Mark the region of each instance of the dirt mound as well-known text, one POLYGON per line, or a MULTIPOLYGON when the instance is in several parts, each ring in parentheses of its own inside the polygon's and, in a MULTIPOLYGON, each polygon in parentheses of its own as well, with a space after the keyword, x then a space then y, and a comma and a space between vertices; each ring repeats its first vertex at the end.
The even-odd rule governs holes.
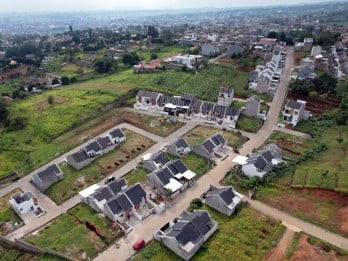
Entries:
POLYGON ((341 230, 348 233, 348 206, 347 206, 343 208, 342 208, 338 211, 338 215, 341 223, 340 226, 341 230))
POLYGON ((290 261, 301 261, 306 260, 325 261, 329 261, 339 260, 336 255, 336 252, 331 250, 330 252, 326 252, 320 247, 316 245, 312 245, 308 243, 308 235, 302 235, 298 243, 298 246, 294 254, 290 259, 290 261))
POLYGON ((329 201, 333 201, 337 203, 341 204, 344 206, 348 206, 348 196, 344 196, 341 194, 337 192, 331 190, 321 189, 303 189, 306 190, 314 197, 318 198, 323 201, 327 202, 329 201))

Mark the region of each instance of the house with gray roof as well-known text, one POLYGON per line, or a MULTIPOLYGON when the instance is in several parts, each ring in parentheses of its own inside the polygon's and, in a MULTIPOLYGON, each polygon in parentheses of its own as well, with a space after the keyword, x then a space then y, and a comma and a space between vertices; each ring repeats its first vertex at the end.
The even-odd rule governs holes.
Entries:
POLYGON ((245 108, 242 112, 243 115, 250 117, 259 117, 260 115, 260 111, 261 101, 258 96, 255 95, 247 99, 247 104, 246 102, 245 108))
POLYGON ((231 148, 227 146, 227 142, 224 137, 220 134, 215 134, 202 142, 193 146, 192 151, 198 155, 214 162, 219 158, 223 158, 227 157, 230 152, 232 152, 232 148, 231 148))
POLYGON ((149 171, 151 171, 150 172, 163 167, 164 165, 170 161, 166 155, 161 151, 158 152, 153 154, 148 154, 144 155, 142 160, 143 162, 143 167, 149 171))
POLYGON ((240 194, 235 192, 233 188, 230 186, 228 186, 220 188, 215 187, 211 185, 209 189, 206 193, 203 194, 202 199, 203 197, 203 202, 212 208, 225 215, 230 216, 234 213, 237 207, 241 204, 242 200, 242 198, 240 194))
POLYGON ((163 95, 161 93, 143 90, 141 90, 137 93, 136 98, 136 103, 134 104, 134 108, 138 109, 149 110, 154 110, 158 108, 157 101, 158 103, 158 99, 163 95))
POLYGON ((71 166, 78 170, 90 164, 94 159, 89 157, 85 150, 81 150, 81 151, 76 152, 67 156, 67 163, 71 166))
POLYGON ((30 192, 26 192, 22 193, 18 193, 10 197, 9 203, 12 208, 18 215, 22 217, 22 216, 27 214, 32 213, 37 217, 42 215, 46 213, 44 211, 41 207, 38 202, 37 198, 30 192))
POLYGON ((157 193, 168 196, 174 197, 184 190, 186 188, 175 176, 171 170, 167 167, 162 168, 154 171, 147 175, 147 182, 151 188, 157 192, 157 193))
POLYGON ((96 156, 99 156, 103 154, 103 150, 101 146, 98 142, 99 141, 94 141, 85 146, 85 150, 87 155, 92 158, 96 156))
POLYGON ((244 51, 245 47, 242 43, 238 42, 233 42, 229 47, 228 45, 226 52, 225 51, 225 56, 230 57, 242 54, 244 51))
POLYGON ((253 177, 256 176, 262 178, 270 171, 273 170, 273 167, 281 162, 282 162, 281 154, 280 153, 280 149, 275 151, 274 147, 268 146, 270 147, 267 147, 263 150, 253 154, 247 159, 246 164, 242 165, 242 170, 245 175, 249 177, 253 177))
POLYGON ((201 54, 204 56, 212 57, 218 55, 220 53, 220 49, 216 43, 204 43, 201 47, 201 54))
POLYGON ((53 164, 44 169, 37 173, 33 175, 31 181, 39 190, 43 192, 49 188, 50 186, 64 178, 63 172, 62 171, 57 164, 53 164))
POLYGON ((166 152, 174 156, 178 157, 182 157, 186 155, 191 152, 191 150, 190 146, 187 141, 183 138, 179 138, 170 144, 166 146, 166 152))
POLYGON ((186 211, 181 214, 181 215, 165 225, 160 229, 154 233, 154 238, 163 244, 184 260, 190 260, 195 254, 202 246, 214 233, 218 227, 218 223, 214 220, 213 220, 208 212, 204 210, 195 210, 194 212, 190 213, 186 211))
POLYGON ((117 128, 113 130, 108 133, 108 135, 111 140, 113 144, 118 144, 126 141, 126 136, 124 132, 119 128, 117 128))
POLYGON ((306 102, 301 100, 293 101, 295 100, 288 100, 282 112, 283 118, 284 121, 294 127, 302 120, 304 119, 308 119, 308 112, 305 111, 305 108, 306 102))

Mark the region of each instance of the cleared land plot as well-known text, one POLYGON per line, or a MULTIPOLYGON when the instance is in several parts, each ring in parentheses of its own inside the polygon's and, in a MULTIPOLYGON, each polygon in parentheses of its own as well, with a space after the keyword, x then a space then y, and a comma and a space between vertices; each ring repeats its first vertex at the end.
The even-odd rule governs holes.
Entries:
POLYGON ((263 124, 263 120, 255 117, 250 117, 242 115, 238 119, 236 128, 238 129, 249 132, 255 133, 260 129, 263 124))
POLYGON ((292 261, 299 260, 347 260, 348 256, 348 253, 329 244, 330 243, 323 242, 319 240, 309 236, 303 233, 300 233, 295 236, 291 245, 290 246, 289 251, 287 256, 288 260, 292 261))
POLYGON ((86 187, 101 180, 113 171, 125 164, 154 144, 154 142, 142 136, 128 130, 125 130, 127 140, 112 151, 98 158, 89 165, 80 170, 76 170, 65 163, 59 165, 64 173, 64 179, 50 187, 46 192, 47 195, 59 205, 71 197, 75 195, 81 190, 86 187))
MULTIPOLYGON (((207 242, 205 246, 199 250, 192 260, 226 260, 227 256, 229 260, 261 260, 264 255, 271 246, 273 241, 277 242, 284 231, 284 227, 277 221, 271 219, 247 207, 243 207, 237 214, 230 217, 225 216, 219 213, 214 210, 204 206, 203 209, 207 209, 213 218, 219 223, 219 228, 207 242)), ((147 246, 142 252, 135 256, 134 260, 159 260, 163 261, 182 260, 173 253, 173 252, 162 245, 158 242, 154 241, 147 246)))
POLYGON ((16 189, 11 192, 5 196, 1 198, 0 199, 0 235, 5 235, 12 231, 17 227, 14 226, 16 222, 19 227, 23 223, 21 219, 17 214, 11 207, 9 203, 9 198, 10 200, 11 196, 22 191, 18 189, 16 189))
POLYGON ((172 55, 180 55, 184 50, 183 48, 174 46, 169 46, 167 47, 161 47, 153 48, 149 50, 141 50, 143 49, 136 50, 137 55, 142 59, 140 60, 150 61, 151 57, 151 54, 157 54, 159 60, 160 59, 161 59, 169 57, 172 55))
POLYGON ((198 126, 186 134, 185 135, 184 137, 188 142, 191 146, 199 143, 203 141, 207 138, 217 133, 222 133, 225 138, 228 142, 229 145, 235 148, 239 148, 241 145, 247 141, 247 138, 236 134, 233 132, 225 131, 216 129, 212 127, 202 126, 198 126))
POLYGON ((51 223, 42 229, 35 235, 31 235, 24 240, 28 242, 41 247, 47 247, 79 260, 82 259, 86 259, 94 257, 97 253, 102 251, 112 242, 122 235, 119 228, 112 225, 105 218, 100 217, 86 206, 79 205, 67 213, 62 215, 51 223))
POLYGON ((268 184, 259 186, 256 196, 257 199, 266 203, 267 204, 279 209, 287 212, 297 217, 329 230, 343 235, 348 237, 348 221, 347 217, 348 211, 348 200, 347 196, 343 196, 333 191, 317 189, 296 189, 278 184, 268 184))
POLYGON ((279 147, 282 149, 282 154, 287 157, 292 158, 298 157, 300 155, 311 148, 313 141, 301 138, 284 132, 278 131, 274 131, 270 137, 266 140, 265 144, 274 143, 279 147))

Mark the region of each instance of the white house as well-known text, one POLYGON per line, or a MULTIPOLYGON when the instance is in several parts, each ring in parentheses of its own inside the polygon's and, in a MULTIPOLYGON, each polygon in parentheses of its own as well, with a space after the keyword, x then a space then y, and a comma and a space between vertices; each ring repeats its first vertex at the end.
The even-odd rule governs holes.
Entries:
POLYGON ((37 216, 42 213, 43 213, 43 211, 38 202, 38 201, 31 192, 27 192, 23 193, 18 193, 12 196, 9 202, 14 211, 20 216, 23 215, 30 213, 33 213, 37 216))
POLYGON ((294 127, 303 119, 308 119, 308 116, 305 115, 305 106, 306 102, 301 100, 294 101, 292 100, 288 100, 282 112, 283 116, 283 120, 294 127))

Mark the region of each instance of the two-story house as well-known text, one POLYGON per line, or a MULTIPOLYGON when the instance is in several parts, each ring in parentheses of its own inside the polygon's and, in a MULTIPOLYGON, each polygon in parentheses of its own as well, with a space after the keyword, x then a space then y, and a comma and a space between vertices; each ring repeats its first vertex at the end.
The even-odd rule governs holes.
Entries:
POLYGON ((305 106, 306 102, 301 100, 294 101, 292 100, 288 100, 282 112, 283 116, 283 120, 287 123, 294 127, 303 119, 305 119, 305 106))
POLYGON ((181 157, 185 156, 186 155, 191 152, 191 150, 190 146, 187 141, 183 138, 179 138, 170 144, 166 146, 166 152, 174 156, 181 157))

